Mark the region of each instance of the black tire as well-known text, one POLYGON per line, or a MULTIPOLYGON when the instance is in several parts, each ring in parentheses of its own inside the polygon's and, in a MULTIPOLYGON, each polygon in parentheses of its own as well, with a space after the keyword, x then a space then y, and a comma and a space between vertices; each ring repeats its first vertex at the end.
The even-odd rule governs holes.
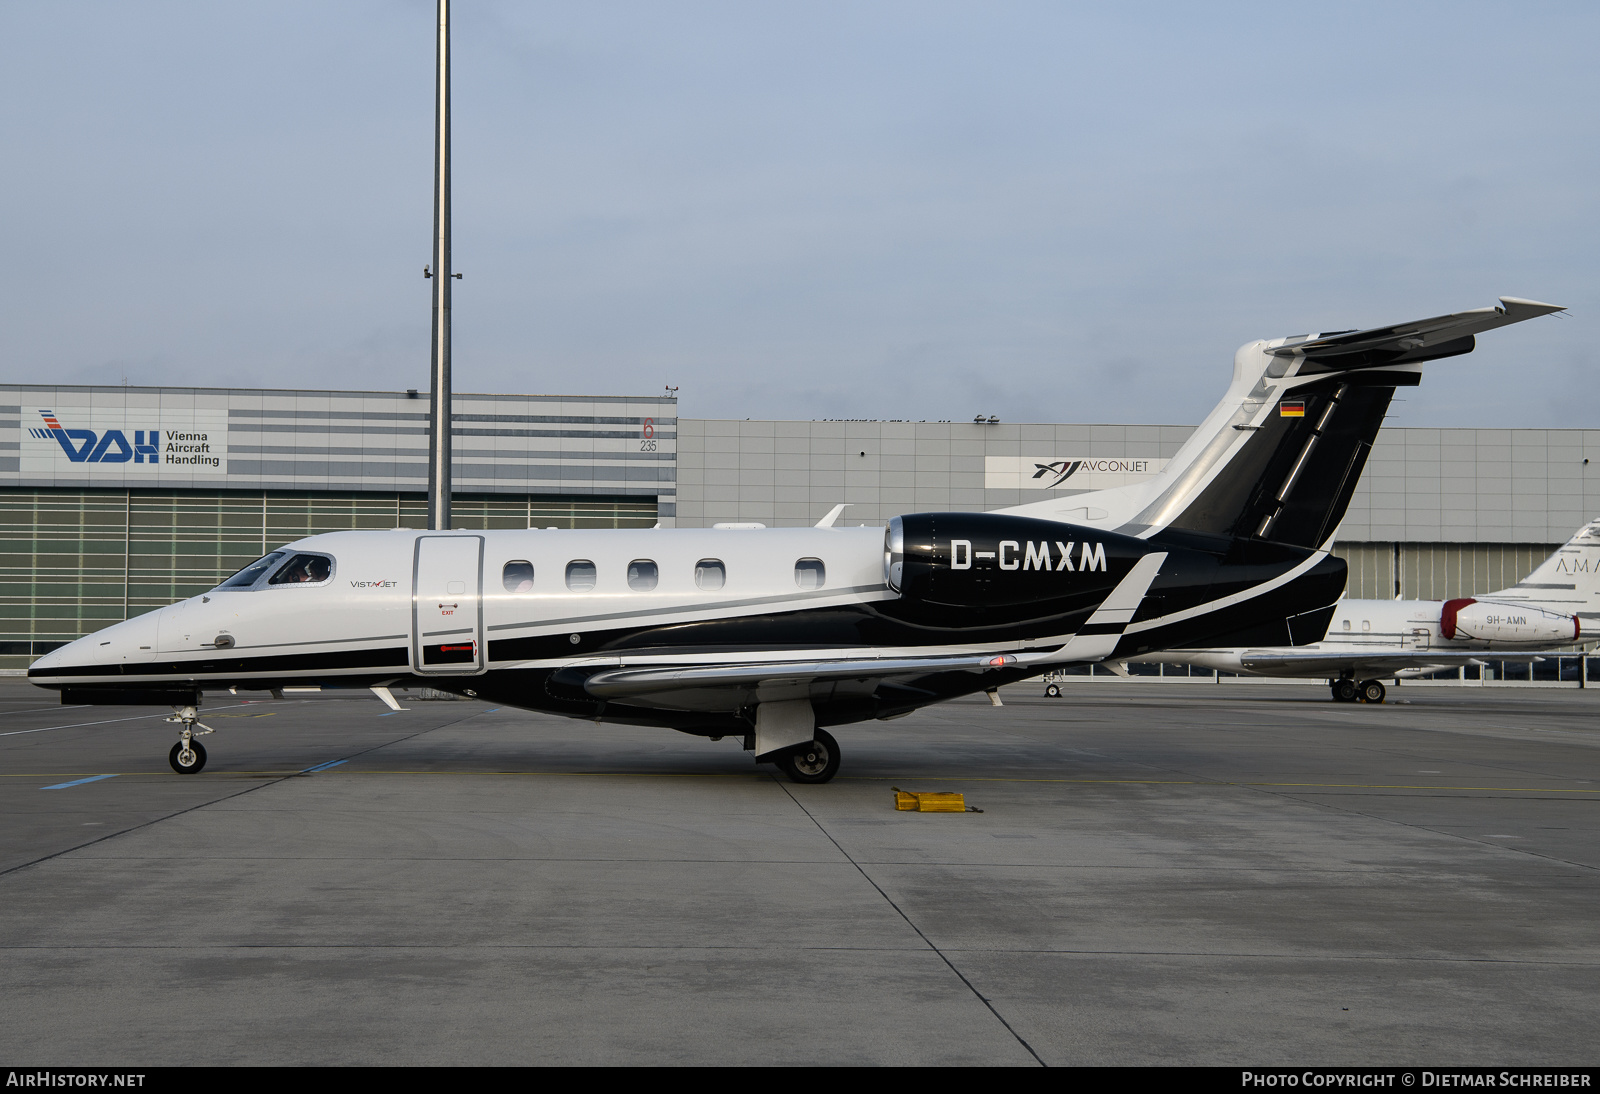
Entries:
POLYGON ((1360 691, 1361 701, 1371 704, 1382 704, 1386 696, 1386 688, 1379 680, 1370 680, 1361 684, 1360 691))
POLYGON ((191 774, 200 772, 204 768, 207 758, 206 751, 199 741, 190 740, 189 749, 191 754, 188 758, 183 756, 184 746, 182 742, 174 744, 169 753, 169 764, 175 772, 182 774, 191 774), (186 765, 182 762, 186 759, 192 760, 186 765))
POLYGON ((839 747, 836 740, 824 730, 816 729, 813 742, 799 747, 777 759, 777 766, 793 782, 805 784, 819 784, 829 782, 839 771, 841 759, 839 747))
POLYGON ((1346 679, 1335 681, 1332 687, 1332 694, 1335 701, 1349 703, 1358 701, 1361 697, 1361 689, 1354 680, 1346 679))
POLYGON ((1049 684, 1045 690, 1045 697, 1059 698, 1061 694, 1060 686, 1053 684, 1049 684))

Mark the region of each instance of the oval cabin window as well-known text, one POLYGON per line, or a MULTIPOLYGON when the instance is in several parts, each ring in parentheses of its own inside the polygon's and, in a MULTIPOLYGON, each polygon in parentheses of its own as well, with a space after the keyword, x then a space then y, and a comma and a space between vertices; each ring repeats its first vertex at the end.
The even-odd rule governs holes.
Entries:
POLYGON ((627 571, 627 579, 629 587, 634 591, 647 592, 652 590, 657 586, 659 577, 658 565, 653 561, 645 559, 637 559, 629 563, 627 571))
POLYGON ((597 570, 595 564, 589 560, 575 560, 568 563, 566 570, 566 584, 569 590, 576 592, 586 592, 591 591, 596 587, 597 579, 597 570))
POLYGON ((825 567, 823 562, 816 558, 804 558, 797 561, 795 565, 795 580, 798 587, 803 590, 820 589, 825 583, 825 567))
POLYGON ((503 585, 506 591, 513 593, 526 593, 532 591, 534 582, 534 568, 530 561, 524 560, 514 560, 506 563, 503 569, 503 585))
POLYGON ((695 573, 696 584, 700 589, 708 591, 720 590, 724 586, 726 577, 725 566, 721 560, 711 559, 702 559, 696 564, 695 573))

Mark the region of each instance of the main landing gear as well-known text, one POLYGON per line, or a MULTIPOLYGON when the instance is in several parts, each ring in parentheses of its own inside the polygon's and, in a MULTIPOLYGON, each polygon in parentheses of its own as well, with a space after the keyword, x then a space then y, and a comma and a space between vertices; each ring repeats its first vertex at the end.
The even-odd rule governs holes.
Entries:
POLYGON ((1337 702, 1363 702, 1371 704, 1382 704, 1386 697, 1386 689, 1382 682, 1376 679, 1364 681, 1359 683, 1350 678, 1342 678, 1331 683, 1332 698, 1337 702))
POLYGON ((840 749, 835 739, 824 730, 816 729, 813 741, 800 746, 776 760, 777 765, 791 781, 804 784, 819 784, 828 782, 838 773, 841 761, 840 749))
POLYGON ((204 768, 207 758, 206 751, 199 741, 192 739, 198 735, 210 734, 214 730, 197 722, 197 710, 194 706, 174 707, 175 713, 165 721, 182 725, 181 740, 169 751, 169 762, 173 770, 181 774, 197 773, 204 768))

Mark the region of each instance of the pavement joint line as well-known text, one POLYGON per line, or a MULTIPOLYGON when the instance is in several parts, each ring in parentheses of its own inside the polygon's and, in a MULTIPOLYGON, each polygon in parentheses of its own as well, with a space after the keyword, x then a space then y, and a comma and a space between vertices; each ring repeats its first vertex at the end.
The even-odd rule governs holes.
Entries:
MULTIPOLYGON (((1283 798, 1314 807, 1361 817, 1381 823, 1392 824, 1448 839, 1457 840, 1477 846, 1527 856, 1544 862, 1557 863, 1593 873, 1600 871, 1596 864, 1580 862, 1540 852, 1531 848, 1508 845, 1470 836, 1464 833, 1443 831, 1439 828, 1395 817, 1383 817, 1366 811, 1333 804, 1324 800, 1283 792, 1282 787, 1298 784, 1262 784, 1243 784, 1283 798)), ((1576 791, 1576 793, 1593 793, 1593 791, 1576 791)), ((1552 791, 1556 793, 1570 793, 1567 791, 1552 791)))
MULTIPOLYGON (((939 782, 1098 785, 1128 785, 1324 789, 1389 789, 1456 792, 1486 792, 1600 795, 1600 789, 1407 784, 1320 783, 1204 780, 1070 779, 940 776, 847 776, 838 781, 887 782, 920 779, 939 782)), ((715 779, 765 779, 771 777, 763 772, 669 772, 494 770, 355 769, 340 774, 361 775, 502 776, 676 779, 700 778, 715 779)), ((334 768, 364 753, 357 753, 345 759, 298 770, 241 770, 213 772, 213 777, 257 777, 314 773, 334 768)), ((67 773, 0 773, 0 778, 21 778, 60 777, 67 773)), ((116 775, 170 777, 167 772, 120 772, 116 775)))
MULTIPOLYGON (((5 878, 13 874, 87 848, 161 823, 198 810, 279 784, 302 773, 295 772, 267 781, 258 781, 230 794, 226 794, 114 832, 106 833, 71 847, 61 849, 22 863, 0 869, 0 878, 5 878)), ((358 756, 377 749, 415 738, 429 732, 456 724, 472 716, 468 715, 440 725, 419 730, 406 736, 374 746, 353 755, 358 756)))
MULTIPOLYGON (((38 733, 71 728, 78 728, 122 722, 133 720, 147 720, 157 718, 165 718, 169 716, 165 714, 153 714, 149 715, 134 716, 83 723, 4 732, 0 732, 0 737, 38 733)), ((240 704, 215 708, 211 709, 218 710, 236 709, 234 707, 250 704, 240 704)))
POLYGON ((774 778, 774 782, 809 819, 839 852, 879 894, 928 947, 955 975, 1041 1067, 1049 1067, 1030 1044, 1003 1016, 988 997, 984 996, 968 978, 852 856, 784 783, 774 778))
MULTIPOLYGON (((368 943, 240 942, 147 944, 113 943, 94 945, 79 943, 68 946, 52 944, 0 944, 0 952, 245 951, 446 951, 476 950, 499 951, 765 952, 777 948, 824 953, 928 953, 922 946, 829 946, 786 942, 733 944, 722 943, 648 944, 607 943, 603 946, 581 943, 368 943)), ((1415 954, 1335 954, 1275 953, 1217 950, 1164 950, 997 948, 951 947, 948 952, 982 956, 1045 955, 1103 957, 1184 957, 1232 960, 1272 960, 1438 964, 1497 965, 1562 968, 1589 968, 1600 966, 1600 959, 1566 961, 1415 954)))

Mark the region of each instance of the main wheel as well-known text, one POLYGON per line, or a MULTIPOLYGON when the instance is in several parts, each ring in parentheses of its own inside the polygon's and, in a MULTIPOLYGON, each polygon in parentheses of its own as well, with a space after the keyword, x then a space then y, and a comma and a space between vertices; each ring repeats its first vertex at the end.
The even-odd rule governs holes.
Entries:
POLYGON ((838 772, 840 765, 840 751, 836 740, 824 730, 816 729, 813 742, 798 747, 777 760, 777 765, 792 782, 808 784, 820 784, 831 780, 838 772))
POLYGON ((1045 697, 1059 698, 1061 694, 1061 690, 1059 686, 1055 684, 1049 684, 1045 690, 1045 697))
POLYGON ((183 774, 198 773, 205 765, 207 757, 206 752, 200 742, 191 740, 186 748, 182 741, 173 746, 169 753, 169 762, 174 771, 183 774))
POLYGON ((1360 695, 1363 702, 1374 704, 1382 704, 1386 696, 1386 688, 1379 680, 1370 680, 1363 683, 1360 687, 1360 695))
POLYGON ((1350 679, 1340 679, 1332 684, 1332 693, 1334 701, 1347 703, 1359 701, 1361 695, 1360 689, 1355 681, 1350 679))

